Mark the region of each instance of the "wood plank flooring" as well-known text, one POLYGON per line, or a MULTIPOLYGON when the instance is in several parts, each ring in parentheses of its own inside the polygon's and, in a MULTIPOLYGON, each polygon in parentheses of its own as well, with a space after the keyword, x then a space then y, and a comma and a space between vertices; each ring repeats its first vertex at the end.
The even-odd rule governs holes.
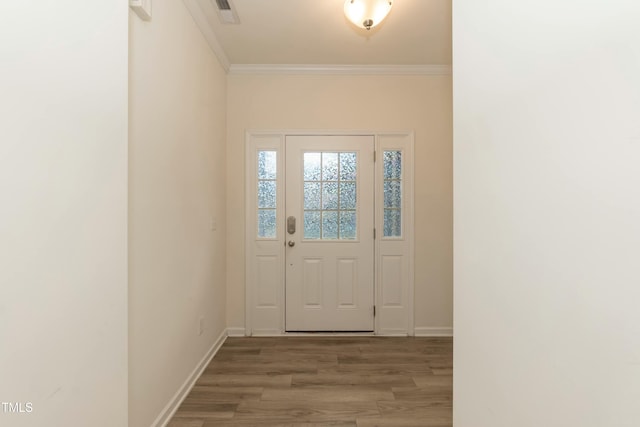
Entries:
POLYGON ((395 426, 451 427, 452 422, 452 338, 358 337, 304 337, 268 337, 228 338, 204 372, 171 421, 168 427, 283 426, 297 427, 308 426, 395 426))

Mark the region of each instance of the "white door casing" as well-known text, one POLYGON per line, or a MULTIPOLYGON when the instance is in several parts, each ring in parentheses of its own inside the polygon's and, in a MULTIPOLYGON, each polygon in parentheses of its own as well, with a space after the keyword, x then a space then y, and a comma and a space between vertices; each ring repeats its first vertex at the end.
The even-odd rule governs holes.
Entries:
POLYGON ((285 266, 285 325, 287 331, 374 331, 373 307, 374 303, 374 137, 350 135, 316 135, 312 136, 287 136, 285 141, 286 159, 286 217, 293 228, 286 227, 285 266))
MULTIPOLYGON (((245 325, 229 325, 235 334, 256 335, 283 335, 288 330, 315 331, 346 330, 338 325, 326 325, 296 326, 285 322, 286 303, 285 278, 288 266, 284 258, 312 261, 307 273, 318 270, 318 254, 302 251, 287 253, 289 249, 300 248, 303 208, 286 208, 295 210, 298 215, 291 215, 285 209, 285 192, 295 172, 285 172, 285 140, 292 141, 299 137, 318 136, 327 141, 338 135, 345 137, 364 137, 374 141, 378 161, 374 164, 373 179, 367 178, 373 189, 373 200, 370 210, 378 236, 373 243, 373 266, 369 269, 372 273, 374 286, 372 302, 376 309, 373 331, 381 335, 414 335, 413 306, 413 132, 248 131, 246 135, 245 284, 245 325), (286 246, 290 236, 286 230, 286 216, 297 216, 297 227, 293 248, 286 246), (398 170, 389 176, 389 166, 398 170), (265 198, 264 188, 271 190, 265 198), (270 166, 265 170, 265 158, 270 166), (263 196, 258 197, 258 186, 263 196)), ((356 283, 353 251, 346 255, 331 248, 332 260, 328 263, 334 271, 322 274, 331 276, 341 273, 343 283, 356 283)), ((333 290, 323 290, 325 297, 329 291, 334 302, 341 299, 342 313, 352 302, 345 296, 344 287, 333 290), (342 296, 337 292, 343 290, 342 296)), ((310 147, 309 152, 355 152, 342 145, 329 147, 326 143, 318 147, 310 147)), ((358 239, 365 237, 363 226, 369 228, 369 224, 361 224, 358 217, 358 239)), ((349 326, 348 330, 371 330, 370 319, 365 326, 349 326)), ((298 178, 298 195, 303 206, 303 180, 298 178)), ((354 294, 358 305, 370 305, 364 297, 354 294)), ((363 195, 360 180, 357 186, 358 195, 356 201, 370 196, 363 195)), ((314 242, 318 245, 348 245, 352 243, 330 242, 314 242)), ((306 308, 318 310, 318 304, 311 303, 306 308)), ((311 299, 321 300, 312 294, 311 299)), ((347 324, 345 319, 339 324, 347 324)))

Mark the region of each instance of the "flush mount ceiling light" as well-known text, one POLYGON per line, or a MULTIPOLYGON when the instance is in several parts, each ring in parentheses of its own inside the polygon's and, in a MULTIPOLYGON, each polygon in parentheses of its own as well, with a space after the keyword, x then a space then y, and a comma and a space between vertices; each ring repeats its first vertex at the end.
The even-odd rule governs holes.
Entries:
POLYGON ((344 12, 347 18, 354 24, 359 27, 369 30, 379 24, 387 15, 391 9, 393 1, 391 0, 346 0, 344 6, 344 12))

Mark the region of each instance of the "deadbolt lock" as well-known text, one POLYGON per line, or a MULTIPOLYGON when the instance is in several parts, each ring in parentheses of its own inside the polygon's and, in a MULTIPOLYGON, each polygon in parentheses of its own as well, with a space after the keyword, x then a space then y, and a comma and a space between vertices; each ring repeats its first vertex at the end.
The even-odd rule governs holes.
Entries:
MULTIPOLYGON (((294 234, 296 231, 296 218, 293 216, 289 216, 287 219, 287 230, 288 234, 294 234)), ((289 245, 292 246, 294 245, 289 245)))

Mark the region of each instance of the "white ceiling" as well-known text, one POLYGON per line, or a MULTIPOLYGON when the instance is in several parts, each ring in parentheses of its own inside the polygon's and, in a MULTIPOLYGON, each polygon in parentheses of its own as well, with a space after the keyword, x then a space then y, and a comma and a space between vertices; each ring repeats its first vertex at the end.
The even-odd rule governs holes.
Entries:
POLYGON ((391 12, 383 23, 369 31, 357 28, 346 19, 343 13, 344 0, 229 0, 239 18, 240 24, 225 24, 220 20, 215 0, 184 0, 196 21, 225 66, 296 64, 312 65, 367 66, 375 65, 392 66, 426 66, 451 64, 451 0, 395 0, 391 12))

